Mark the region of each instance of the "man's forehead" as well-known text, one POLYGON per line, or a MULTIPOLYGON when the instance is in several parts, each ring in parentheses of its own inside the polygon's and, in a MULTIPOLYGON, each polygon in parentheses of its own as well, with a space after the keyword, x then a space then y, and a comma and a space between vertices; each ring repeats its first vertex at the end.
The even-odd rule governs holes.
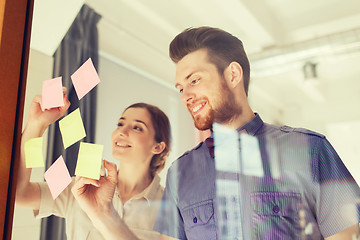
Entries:
POLYGON ((194 51, 183 57, 176 65, 176 83, 180 83, 179 84, 183 81, 187 80, 194 72, 199 71, 204 63, 209 63, 206 49, 200 49, 195 51, 194 51))
POLYGON ((176 66, 176 73, 175 77, 176 83, 180 83, 186 80, 191 74, 194 70, 195 69, 194 65, 182 65, 178 63, 176 66))

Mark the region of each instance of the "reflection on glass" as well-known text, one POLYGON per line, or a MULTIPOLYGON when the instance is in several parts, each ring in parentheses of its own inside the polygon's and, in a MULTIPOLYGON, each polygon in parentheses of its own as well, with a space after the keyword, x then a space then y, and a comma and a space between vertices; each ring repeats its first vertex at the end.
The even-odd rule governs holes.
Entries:
POLYGON ((216 178, 215 182, 216 186, 216 205, 218 217, 218 229, 219 239, 223 239, 227 240, 234 239, 242 239, 242 224, 241 203, 242 205, 241 196, 241 185, 238 179, 242 170, 240 157, 238 132, 227 128, 215 123, 213 126, 214 145, 215 149, 214 153, 215 157, 216 178))
MULTIPOLYGON (((273 132, 272 126, 264 125, 259 121, 257 130, 261 133, 230 130, 218 124, 214 124, 213 131, 216 174, 216 204, 219 239, 321 239, 327 229, 331 229, 332 224, 341 225, 344 229, 351 226, 359 220, 358 213, 358 189, 355 182, 327 140, 314 133, 301 129, 294 129, 286 127, 279 131, 273 132)), ((211 147, 207 139, 207 146, 211 147)))

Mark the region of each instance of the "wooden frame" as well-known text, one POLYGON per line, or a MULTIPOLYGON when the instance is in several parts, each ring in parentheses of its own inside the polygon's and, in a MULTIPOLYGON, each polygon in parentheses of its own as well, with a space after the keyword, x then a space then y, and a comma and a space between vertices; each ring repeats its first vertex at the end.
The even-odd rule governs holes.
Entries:
POLYGON ((20 139, 22 127, 23 109, 25 93, 31 29, 33 6, 34 0, 2 0, 0 3, 0 78, 1 82, 0 105, 0 114, 1 118, 0 125, 0 227, 0 233, 4 239, 11 239, 14 204, 17 170, 20 152, 20 139))

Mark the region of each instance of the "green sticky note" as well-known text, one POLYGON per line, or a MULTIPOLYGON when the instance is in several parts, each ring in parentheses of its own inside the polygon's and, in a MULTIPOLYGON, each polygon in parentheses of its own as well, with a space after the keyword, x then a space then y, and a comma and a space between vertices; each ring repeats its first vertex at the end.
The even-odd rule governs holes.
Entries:
POLYGON ((81 142, 80 144, 77 162, 75 173, 76 176, 81 176, 98 180, 100 177, 100 172, 102 159, 102 155, 104 146, 102 145, 81 142))
POLYGON ((58 122, 59 126, 62 136, 64 147, 65 149, 86 136, 86 135, 84 127, 79 108, 78 108, 58 122))
POLYGON ((42 149, 43 147, 43 139, 44 138, 41 137, 37 138, 33 138, 26 141, 24 145, 26 168, 44 167, 44 162, 42 149))

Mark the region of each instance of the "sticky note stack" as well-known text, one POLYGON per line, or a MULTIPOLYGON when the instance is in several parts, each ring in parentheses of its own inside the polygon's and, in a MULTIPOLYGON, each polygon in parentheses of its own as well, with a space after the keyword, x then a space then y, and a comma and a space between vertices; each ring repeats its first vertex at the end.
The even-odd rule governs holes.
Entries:
MULTIPOLYGON (((94 144, 81 142, 79 150, 75 174, 79 176, 95 179, 99 179, 102 159, 103 145, 94 144)), ((59 121, 59 127, 61 132, 63 143, 65 149, 84 138, 86 134, 79 108, 78 108, 59 121)), ((79 100, 80 100, 101 81, 90 58, 71 75, 73 85, 79 100)), ((59 195, 72 181, 64 160, 61 155, 47 170, 43 175, 48 185, 53 198, 56 199, 59 195)), ((57 107, 64 106, 62 84, 62 77, 58 77, 50 80, 43 81, 42 92, 42 102, 41 106, 43 111, 57 107)), ((30 139, 24 145, 26 165, 27 168, 44 167, 44 161, 42 151, 43 137, 30 139)))

